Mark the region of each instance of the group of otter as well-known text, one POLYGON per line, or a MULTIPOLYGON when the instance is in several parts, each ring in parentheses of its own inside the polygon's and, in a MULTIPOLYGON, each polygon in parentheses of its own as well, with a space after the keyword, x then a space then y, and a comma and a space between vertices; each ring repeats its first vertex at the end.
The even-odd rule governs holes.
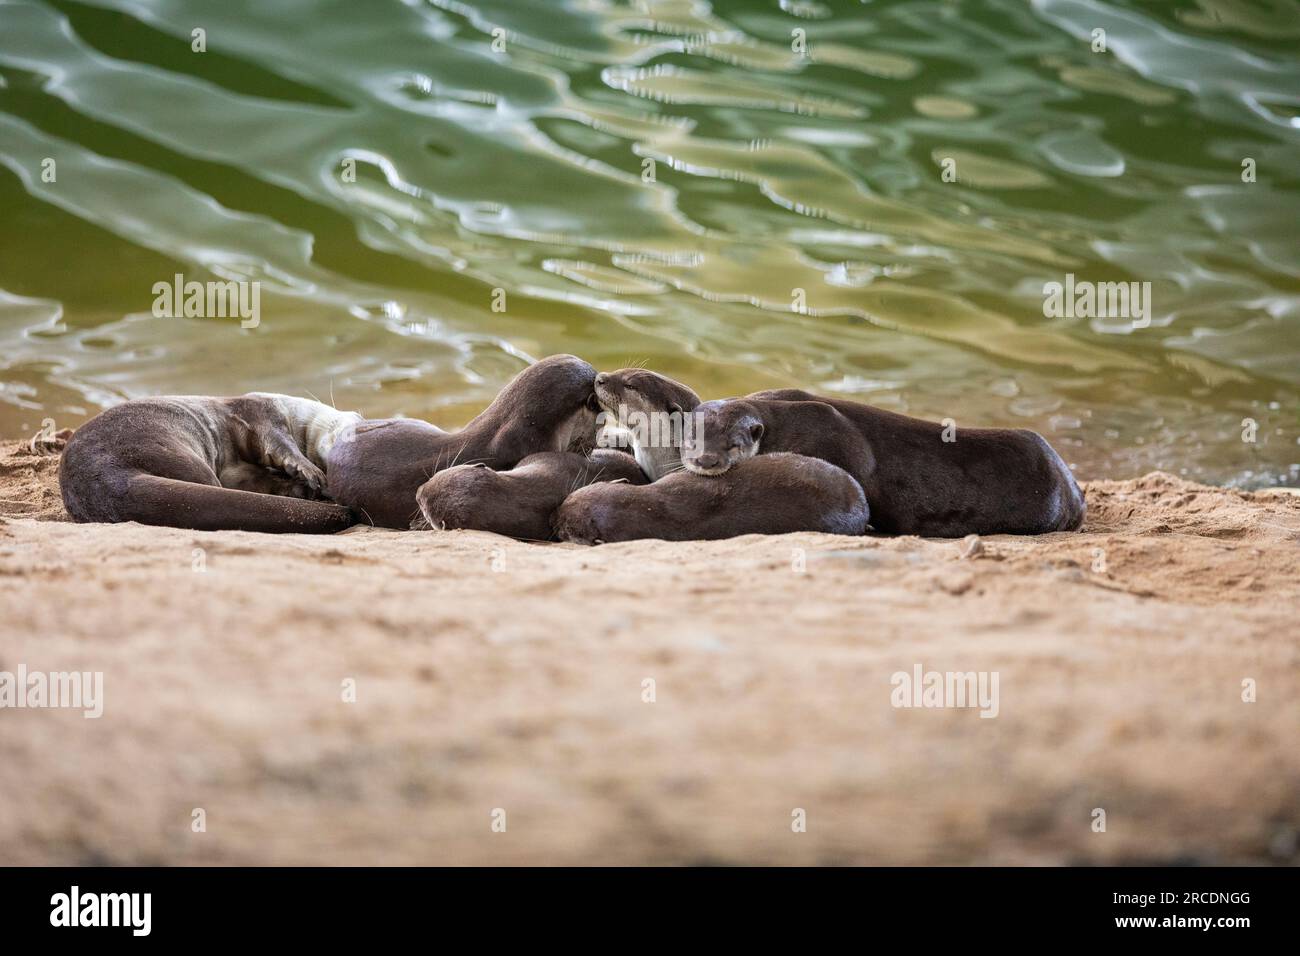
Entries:
POLYGON ((59 480, 66 508, 75 521, 130 521, 202 530, 331 533, 361 522, 388 528, 486 530, 522 539, 600 543, 645 538, 684 540, 804 531, 857 535, 869 532, 947 537, 1000 533, 1033 534, 1077 529, 1084 519, 1084 498, 1068 467, 1041 435, 1018 429, 954 429, 857 403, 796 390, 761 391, 742 398, 703 402, 689 387, 643 368, 601 373, 575 356, 559 355, 537 362, 519 373, 480 415, 454 433, 414 419, 368 419, 313 401, 264 392, 232 398, 185 396, 131 400, 102 413, 72 434, 62 457, 59 480), (640 423, 662 419, 689 426, 660 429, 649 441, 644 428, 626 428, 629 415, 640 423))

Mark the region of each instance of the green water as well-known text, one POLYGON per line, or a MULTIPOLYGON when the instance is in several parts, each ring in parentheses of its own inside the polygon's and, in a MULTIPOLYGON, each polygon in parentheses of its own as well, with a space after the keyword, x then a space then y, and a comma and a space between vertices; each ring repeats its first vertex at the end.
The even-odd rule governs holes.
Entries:
POLYGON ((795 384, 959 424, 1017 424, 1043 431, 1083 477, 1128 476, 1156 466, 1215 483, 1300 484, 1300 4, 1278 0, 951 2, 461 0, 157 0, 0 0, 0 437, 28 435, 47 418, 68 426, 125 397, 178 392, 230 394, 257 389, 312 395, 370 415, 408 414, 455 426, 474 414, 530 357, 570 350, 603 369, 644 362, 715 397, 795 384), (153 284, 184 278, 260 281, 260 325, 244 330, 237 319, 155 317, 153 284), (1151 282, 1149 319, 1044 316, 1044 283, 1151 282))

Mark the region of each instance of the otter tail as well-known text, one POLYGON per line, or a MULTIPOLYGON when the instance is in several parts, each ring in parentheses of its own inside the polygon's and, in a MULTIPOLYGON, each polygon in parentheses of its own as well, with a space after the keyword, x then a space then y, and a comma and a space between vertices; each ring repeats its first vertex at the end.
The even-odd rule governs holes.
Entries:
POLYGON ((126 480, 124 494, 114 502, 110 513, 88 513, 65 493, 64 501, 75 521, 135 521, 145 524, 208 531, 233 530, 273 533, 323 534, 341 531, 355 522, 349 508, 334 503, 264 494, 137 473, 126 480))

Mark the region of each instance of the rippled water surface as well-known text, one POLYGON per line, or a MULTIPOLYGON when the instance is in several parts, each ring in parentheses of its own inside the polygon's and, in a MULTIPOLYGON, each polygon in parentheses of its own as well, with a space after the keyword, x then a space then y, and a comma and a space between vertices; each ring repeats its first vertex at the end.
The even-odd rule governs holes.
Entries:
POLYGON ((0 436, 28 434, 46 418, 72 425, 127 395, 274 390, 313 395, 371 415, 408 414, 455 426, 468 418, 531 357, 571 350, 605 369, 645 361, 713 398, 792 383, 960 424, 1018 424, 1042 430, 1084 477, 1127 475, 1155 466, 1219 483, 1300 483, 1300 3, 1278 0, 949 2, 461 0, 0 0, 0 436), (153 285, 182 273, 186 278, 260 281, 261 321, 155 317, 153 285), (1123 318, 1044 317, 1045 282, 1151 282, 1150 324, 1123 318))

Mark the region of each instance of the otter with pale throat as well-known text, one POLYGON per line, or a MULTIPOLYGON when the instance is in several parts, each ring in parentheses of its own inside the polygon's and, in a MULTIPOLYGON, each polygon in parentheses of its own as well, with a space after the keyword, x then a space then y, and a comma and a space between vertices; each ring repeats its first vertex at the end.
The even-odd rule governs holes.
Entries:
POLYGON ((562 540, 589 544, 648 538, 675 540, 722 539, 744 534, 807 531, 860 535, 866 528, 870 510, 859 484, 840 468, 814 458, 797 455, 772 455, 730 471, 723 482, 682 471, 682 447, 690 442, 698 422, 693 413, 702 404, 697 394, 684 384, 645 369, 633 368, 597 375, 596 394, 606 414, 602 443, 627 443, 652 484, 641 486, 614 483, 578 489, 568 497, 555 513, 556 536, 562 540))
POLYGON ((653 482, 681 468, 680 456, 684 433, 690 428, 687 417, 701 402, 699 396, 687 386, 663 375, 640 368, 626 368, 611 372, 597 374, 594 391, 603 414, 601 443, 609 447, 628 447, 648 479, 653 482))
POLYGON ((629 368, 595 375, 594 392, 602 414, 597 416, 599 447, 588 456, 573 452, 542 452, 531 455, 509 470, 495 471, 479 464, 457 465, 439 472, 419 488, 416 499, 421 513, 410 522, 412 530, 465 529, 489 531, 525 540, 552 540, 554 513, 573 491, 594 483, 624 483, 642 485, 679 470, 684 417, 701 402, 697 394, 681 383, 642 368, 629 368))
POLYGON ((66 508, 75 521, 130 521, 200 530, 331 533, 361 521, 393 528, 407 528, 418 511, 415 492, 435 473, 460 462, 480 461, 495 468, 510 468, 529 455, 541 451, 591 450, 596 435, 595 369, 575 356, 559 355, 539 361, 520 372, 476 419, 454 434, 413 419, 369 420, 315 401, 261 392, 229 399, 191 396, 138 399, 110 408, 78 429, 69 439, 60 466, 60 486, 66 508))
POLYGON ((755 393, 747 398, 708 402, 696 408, 695 442, 682 450, 684 468, 698 476, 722 476, 760 453, 793 453, 818 458, 839 466, 859 481, 871 506, 873 529, 880 532, 954 538, 971 534, 1035 534, 1078 529, 1085 518, 1085 500, 1069 468, 1042 436, 1024 429, 953 429, 846 400, 825 398, 798 390, 786 389, 755 393))
POLYGON ((190 396, 142 398, 111 407, 79 428, 69 438, 60 463, 59 480, 64 505, 75 522, 137 522, 199 530, 240 530, 266 532, 331 533, 355 523, 350 509, 325 500, 324 462, 338 434, 361 417, 316 402, 268 392, 229 398, 190 396))
POLYGON ((437 473, 422 486, 415 497, 421 511, 411 523, 412 531, 469 529, 535 541, 551 540, 556 509, 576 490, 597 483, 646 484, 681 468, 681 419, 699 404, 699 396, 680 382, 642 368, 621 368, 615 372, 601 372, 594 379, 595 397, 604 414, 597 416, 599 447, 588 456, 567 451, 546 451, 528 456, 509 471, 494 471, 479 464, 460 464, 437 473))

